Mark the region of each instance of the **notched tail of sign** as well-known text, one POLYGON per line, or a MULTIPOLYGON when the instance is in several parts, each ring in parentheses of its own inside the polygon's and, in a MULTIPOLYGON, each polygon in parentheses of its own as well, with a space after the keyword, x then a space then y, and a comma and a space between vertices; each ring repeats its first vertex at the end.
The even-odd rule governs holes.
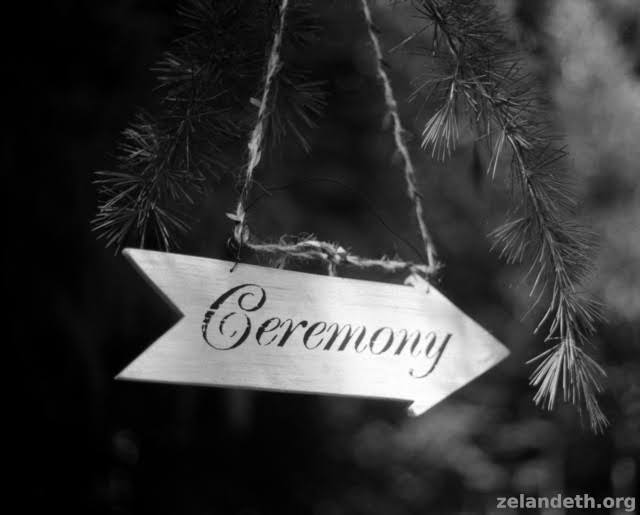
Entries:
POLYGON ((432 407, 432 404, 424 404, 417 402, 413 402, 407 409, 408 414, 413 417, 417 417, 425 413, 428 409, 432 407))

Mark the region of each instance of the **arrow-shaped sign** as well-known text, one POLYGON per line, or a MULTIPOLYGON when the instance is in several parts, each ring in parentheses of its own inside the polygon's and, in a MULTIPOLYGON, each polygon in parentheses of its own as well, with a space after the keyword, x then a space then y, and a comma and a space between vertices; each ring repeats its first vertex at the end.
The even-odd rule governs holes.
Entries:
POLYGON ((417 276, 412 276, 409 286, 332 277, 243 264, 234 267, 232 262, 151 251, 128 249, 123 252, 134 264, 185 317, 153 344, 116 377, 123 379, 239 387, 284 391, 335 394, 414 401, 410 408, 411 414, 418 415, 504 359, 509 353, 505 347, 440 293, 417 276))

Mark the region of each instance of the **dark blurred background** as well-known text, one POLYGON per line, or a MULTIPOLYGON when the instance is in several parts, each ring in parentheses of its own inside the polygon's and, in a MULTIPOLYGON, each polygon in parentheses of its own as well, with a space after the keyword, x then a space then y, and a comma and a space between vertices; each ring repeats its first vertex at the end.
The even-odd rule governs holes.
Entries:
MULTIPOLYGON (((175 321, 175 315, 118 254, 106 249, 89 228, 97 207, 93 171, 113 167, 118 138, 139 107, 154 110, 152 66, 176 35, 176 2, 139 0, 80 2, 59 0, 6 15, 5 111, 2 164, 7 209, 2 267, 9 328, 7 371, 17 373, 8 388, 10 410, 6 410, 9 490, 18 497, 17 513, 222 514, 496 513, 496 495, 531 494, 637 495, 640 442, 640 192, 640 6, 633 0, 533 2, 504 0, 498 3, 554 100, 560 124, 567 133, 583 221, 595 230, 602 242, 590 291, 604 302, 609 320, 599 330, 593 351, 610 375, 602 403, 613 424, 603 436, 592 435, 569 405, 548 413, 533 406, 526 362, 544 348, 532 332, 536 317, 522 318, 529 301, 521 270, 500 263, 486 235, 504 219, 509 202, 505 180, 489 181, 470 137, 446 164, 436 163, 412 145, 425 198, 427 223, 432 227, 445 268, 439 288, 511 349, 512 357, 417 419, 408 419, 403 405, 393 402, 119 382, 112 378, 175 321)), ((383 106, 356 10, 335 4, 323 12, 327 20, 322 41, 309 55, 316 74, 327 80, 328 106, 319 127, 310 134, 313 150, 309 156, 288 141, 261 171, 261 181, 272 186, 311 176, 338 179, 349 187, 310 182, 261 202, 253 215, 261 235, 307 232, 347 245, 363 255, 400 254, 414 259, 403 243, 380 224, 358 190, 402 237, 416 241, 390 136, 382 122, 383 106)), ((179 251, 226 259, 230 227, 224 213, 232 209, 236 193, 234 177, 221 176, 201 206, 198 221, 179 251)), ((390 9, 380 2, 375 13, 387 48, 403 39, 414 22, 401 7, 390 9)), ((407 97, 415 64, 400 55, 389 63, 398 98, 407 97)), ((401 102, 407 125, 418 124, 414 105, 401 102)), ((354 274, 368 279, 401 281, 397 278, 354 274)))

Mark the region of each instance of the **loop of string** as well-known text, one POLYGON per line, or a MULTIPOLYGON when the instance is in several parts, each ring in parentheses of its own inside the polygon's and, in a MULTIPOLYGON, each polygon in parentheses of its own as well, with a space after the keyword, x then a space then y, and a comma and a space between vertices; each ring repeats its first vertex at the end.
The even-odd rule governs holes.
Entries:
POLYGON ((279 23, 274 35, 264 80, 264 86, 256 122, 248 144, 249 155, 235 214, 226 215, 235 223, 233 236, 237 246, 237 261, 243 245, 256 252, 274 255, 283 267, 288 258, 303 260, 318 260, 326 263, 328 275, 336 275, 336 268, 341 265, 348 265, 364 269, 375 269, 390 273, 407 272, 427 277, 434 275, 439 269, 432 240, 424 221, 422 201, 416 186, 415 170, 403 137, 404 132, 389 79, 383 67, 383 57, 381 47, 375 32, 367 0, 362 0, 362 7, 370 40, 374 49, 376 60, 376 75, 383 85, 387 116, 392 118, 394 141, 398 154, 402 157, 408 197, 414 207, 414 211, 427 259, 427 263, 417 263, 384 257, 377 259, 367 258, 355 255, 336 243, 317 240, 312 236, 307 236, 294 238, 283 236, 278 243, 258 242, 251 237, 246 221, 246 205, 253 180, 253 174, 260 161, 266 124, 269 114, 268 107, 272 84, 282 65, 280 54, 289 0, 282 0, 279 10, 279 23))
POLYGON ((300 237, 295 238, 284 236, 278 242, 270 243, 256 243, 249 241, 246 245, 253 250, 266 254, 270 254, 285 260, 289 258, 301 260, 317 260, 325 262, 330 273, 335 273, 336 266, 347 265, 359 268, 364 268, 393 273, 404 272, 417 273, 422 276, 427 276, 433 273, 428 265, 415 263, 402 260, 384 257, 376 259, 367 258, 355 255, 336 243, 317 240, 312 236, 300 237))
POLYGON ((437 268, 435 249, 432 239, 424 221, 424 216, 421 195, 418 190, 415 169, 403 136, 405 132, 400 119, 397 104, 389 78, 384 68, 384 59, 380 43, 375 31, 370 9, 367 0, 361 0, 363 12, 365 17, 369 38, 373 47, 376 59, 377 75, 383 86, 387 115, 392 119, 394 141, 398 152, 402 159, 404 166, 404 173, 408 196, 414 208, 414 213, 427 258, 428 265, 433 268, 437 268))
POLYGON ((307 184, 320 183, 334 184, 349 192, 356 198, 365 205, 366 208, 391 235, 406 245, 409 249, 413 251, 420 260, 424 262, 424 256, 416 246, 397 232, 387 223, 374 204, 362 191, 352 187, 340 180, 327 177, 312 177, 295 180, 283 185, 266 187, 255 181, 263 191, 263 193, 255 197, 250 204, 245 207, 245 216, 247 216, 249 211, 255 207, 260 201, 266 197, 272 197, 274 193, 280 192, 307 184))

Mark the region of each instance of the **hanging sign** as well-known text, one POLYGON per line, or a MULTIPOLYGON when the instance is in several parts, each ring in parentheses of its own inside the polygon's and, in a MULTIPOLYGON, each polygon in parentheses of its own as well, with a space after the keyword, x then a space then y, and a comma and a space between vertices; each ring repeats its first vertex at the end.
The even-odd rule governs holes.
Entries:
POLYGON ((162 336, 116 377, 122 379, 357 396, 412 401, 409 412, 417 416, 503 359, 510 353, 505 347, 428 283, 416 276, 410 278, 411 285, 399 285, 318 275, 243 264, 233 267, 233 262, 127 248, 124 253, 150 282, 183 314, 183 318, 162 336))

